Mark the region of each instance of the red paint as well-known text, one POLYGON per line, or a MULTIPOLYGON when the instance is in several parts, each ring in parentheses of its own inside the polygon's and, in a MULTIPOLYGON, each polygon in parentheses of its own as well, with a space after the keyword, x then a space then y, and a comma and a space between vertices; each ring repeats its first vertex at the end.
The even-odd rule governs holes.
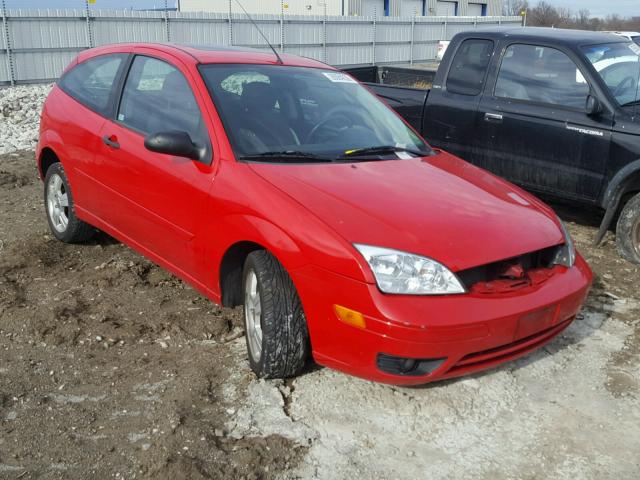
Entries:
MULTIPOLYGON (((62 162, 72 186, 79 217, 109 233, 182 278, 217 303, 221 300, 219 270, 224 253, 237 242, 254 242, 271 251, 291 274, 307 316, 314 358, 318 363, 369 379, 398 384, 414 384, 460 375, 515 358, 538 347, 564 329, 577 313, 592 281, 591 271, 580 255, 574 268, 554 267, 543 279, 514 290, 437 297, 382 294, 377 288, 370 268, 351 244, 358 243, 382 246, 430 256, 455 272, 563 243, 563 236, 552 210, 526 192, 445 152, 423 159, 342 164, 286 165, 240 163, 235 159, 219 117, 197 69, 198 63, 277 63, 271 54, 176 49, 170 46, 122 44, 81 52, 77 62, 105 53, 138 53, 158 57, 175 65, 188 79, 204 117, 212 143, 212 165, 150 152, 143 145, 144 136, 92 112, 55 87, 44 105, 37 159, 45 148, 52 149, 62 162), (379 353, 418 358, 448 358, 438 370, 426 377, 397 377, 380 372, 374 361, 379 353), (363 313, 368 327, 362 330, 339 321, 333 307, 335 303, 363 313), (104 144, 103 137, 119 142, 119 150, 104 144)), ((330 68, 316 61, 283 55, 284 64, 316 68, 330 68)))

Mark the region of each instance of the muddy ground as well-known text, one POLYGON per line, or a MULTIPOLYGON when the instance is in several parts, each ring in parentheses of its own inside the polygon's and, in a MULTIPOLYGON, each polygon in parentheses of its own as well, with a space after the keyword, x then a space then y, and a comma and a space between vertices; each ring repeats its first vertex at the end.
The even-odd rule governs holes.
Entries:
POLYGON ((183 283, 104 234, 86 245, 62 245, 48 234, 32 151, 0 156, 0 479, 152 478, 156 479, 259 478, 419 478, 530 479, 555 478, 640 479, 640 269, 618 258, 611 233, 601 249, 590 246, 599 219, 597 213, 557 206, 598 277, 583 313, 570 328, 543 349, 523 359, 471 377, 414 388, 399 388, 371 383, 318 367, 293 381, 255 381, 245 359, 240 310, 219 309, 183 283))

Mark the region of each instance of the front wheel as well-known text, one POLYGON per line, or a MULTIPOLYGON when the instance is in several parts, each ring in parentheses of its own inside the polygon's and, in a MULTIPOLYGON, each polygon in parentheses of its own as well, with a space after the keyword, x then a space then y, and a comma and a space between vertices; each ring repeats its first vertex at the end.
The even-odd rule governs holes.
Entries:
POLYGON ((298 294, 289 275, 277 259, 266 251, 260 250, 250 253, 245 262, 243 279, 244 295, 244 313, 247 348, 250 366, 258 377, 267 378, 285 378, 298 375, 305 367, 309 354, 310 346, 306 320, 298 294))
POLYGON ((616 228, 616 241, 618 250, 621 256, 632 263, 640 264, 640 193, 637 194, 628 201, 622 210, 616 228))

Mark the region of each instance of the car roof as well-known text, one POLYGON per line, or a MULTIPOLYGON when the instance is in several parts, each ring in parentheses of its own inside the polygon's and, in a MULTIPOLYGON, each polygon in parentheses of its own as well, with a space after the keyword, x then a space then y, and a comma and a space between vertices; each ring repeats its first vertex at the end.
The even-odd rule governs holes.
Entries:
POLYGON ((624 40, 621 36, 611 33, 580 30, 565 29, 538 27, 506 27, 488 27, 462 33, 465 37, 469 37, 478 36, 495 39, 509 38, 524 41, 551 41, 569 46, 577 46, 593 44, 619 42, 624 40))
MULTIPOLYGON (((279 60, 267 46, 263 49, 248 48, 219 45, 189 45, 165 43, 123 43, 107 45, 84 51, 78 58, 86 58, 97 55, 115 52, 133 52, 137 49, 142 48, 154 49, 178 57, 185 62, 201 64, 227 64, 231 63, 242 64, 252 64, 275 65, 280 64, 279 60)), ((330 69, 335 68, 316 60, 283 53, 279 53, 283 66, 294 66, 330 69)))

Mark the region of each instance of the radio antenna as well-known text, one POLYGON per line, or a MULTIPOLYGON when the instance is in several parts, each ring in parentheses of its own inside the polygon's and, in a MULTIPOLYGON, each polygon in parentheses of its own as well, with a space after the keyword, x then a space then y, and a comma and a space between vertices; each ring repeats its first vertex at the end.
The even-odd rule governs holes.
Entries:
POLYGON ((238 5, 262 37, 268 45, 276 57, 279 64, 283 65, 283 62, 280 56, 270 42, 266 36, 246 10, 240 2, 239 0, 235 0, 238 5))

